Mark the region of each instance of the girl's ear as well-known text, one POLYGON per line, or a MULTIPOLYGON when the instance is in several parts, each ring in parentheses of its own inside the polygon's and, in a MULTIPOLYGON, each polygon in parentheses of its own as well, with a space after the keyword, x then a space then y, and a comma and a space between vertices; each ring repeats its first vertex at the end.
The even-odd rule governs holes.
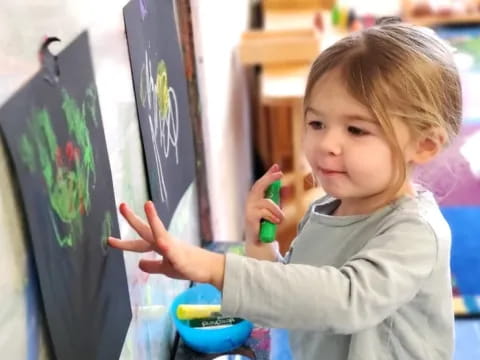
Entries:
POLYGON ((416 146, 416 150, 413 156, 413 162, 417 164, 424 164, 428 162, 434 158, 442 149, 446 141, 447 137, 445 131, 439 128, 434 128, 427 133, 421 136, 417 139, 416 146))

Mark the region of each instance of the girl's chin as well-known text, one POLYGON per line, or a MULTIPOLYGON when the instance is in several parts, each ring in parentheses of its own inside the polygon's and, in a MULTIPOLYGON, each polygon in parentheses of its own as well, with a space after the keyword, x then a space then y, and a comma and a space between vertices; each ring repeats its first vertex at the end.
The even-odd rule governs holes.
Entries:
POLYGON ((365 196, 361 190, 349 185, 344 182, 340 183, 334 183, 330 181, 320 182, 320 186, 325 193, 335 198, 340 199, 361 198, 365 196))
POLYGON ((339 190, 338 188, 331 187, 325 186, 321 186, 321 187, 326 194, 335 198, 340 199, 349 197, 348 194, 348 192, 339 190))

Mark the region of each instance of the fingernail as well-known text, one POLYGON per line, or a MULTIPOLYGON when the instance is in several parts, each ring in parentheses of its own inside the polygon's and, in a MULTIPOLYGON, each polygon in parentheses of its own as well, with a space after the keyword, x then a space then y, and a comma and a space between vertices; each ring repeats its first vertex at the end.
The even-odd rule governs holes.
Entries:
POLYGON ((149 210, 154 211, 156 210, 153 202, 154 201, 148 200, 145 205, 145 207, 151 209, 149 210))

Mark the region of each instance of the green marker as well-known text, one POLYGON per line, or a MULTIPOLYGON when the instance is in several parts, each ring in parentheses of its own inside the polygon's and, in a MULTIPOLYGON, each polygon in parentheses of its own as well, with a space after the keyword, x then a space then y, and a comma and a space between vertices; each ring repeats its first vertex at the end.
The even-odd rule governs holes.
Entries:
MULTIPOLYGON (((261 242, 266 243, 270 243, 274 241, 276 233, 277 225, 265 219, 262 219, 260 225, 260 229, 259 238, 261 242)), ((265 197, 270 199, 278 205, 279 205, 280 201, 280 195, 281 181, 277 180, 270 184, 265 193, 265 197)))

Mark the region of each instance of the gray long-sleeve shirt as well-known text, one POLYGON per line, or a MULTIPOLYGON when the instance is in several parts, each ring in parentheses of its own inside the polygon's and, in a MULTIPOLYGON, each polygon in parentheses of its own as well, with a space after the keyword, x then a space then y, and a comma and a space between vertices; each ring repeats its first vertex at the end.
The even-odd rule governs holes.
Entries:
POLYGON ((404 197, 392 204, 368 215, 346 216, 329 216, 339 203, 328 197, 314 202, 299 227, 300 231, 291 248, 285 263, 263 261, 231 254, 227 254, 222 303, 222 312, 249 319, 263 326, 289 329, 290 345, 295 360, 391 360, 443 360, 452 358, 454 337, 452 293, 449 267, 451 238, 450 230, 431 194, 420 190, 415 198, 404 197))

